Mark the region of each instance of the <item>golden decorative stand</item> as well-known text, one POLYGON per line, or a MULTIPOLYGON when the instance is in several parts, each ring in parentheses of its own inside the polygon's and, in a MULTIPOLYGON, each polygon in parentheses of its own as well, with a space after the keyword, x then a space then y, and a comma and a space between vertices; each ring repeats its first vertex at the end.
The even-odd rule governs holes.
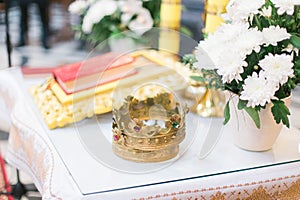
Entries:
MULTIPOLYGON (((223 111, 225 107, 225 102, 226 102, 224 93, 218 90, 212 89, 207 89, 202 98, 196 99, 196 103, 191 107, 191 111, 202 117, 223 117, 223 111)), ((204 12, 205 17, 204 22, 205 20, 205 28, 204 32, 206 33, 210 33, 214 32, 221 23, 224 22, 220 15, 222 13, 226 12, 226 6, 228 2, 228 0, 206 0, 205 5, 205 14, 204 12)))
POLYGON ((221 91, 213 89, 207 89, 202 98, 196 100, 196 103, 191 107, 191 111, 195 113, 200 116, 205 117, 223 117, 223 112, 225 105, 225 95, 221 91))

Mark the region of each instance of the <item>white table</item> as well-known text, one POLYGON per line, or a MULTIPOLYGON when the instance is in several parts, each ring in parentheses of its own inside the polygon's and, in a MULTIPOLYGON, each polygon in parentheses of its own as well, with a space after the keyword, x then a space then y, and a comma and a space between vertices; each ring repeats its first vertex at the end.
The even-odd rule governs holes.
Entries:
POLYGON ((30 85, 38 83, 40 79, 29 79, 23 80, 18 69, 11 69, 0 72, 0 90, 1 100, 6 107, 6 113, 1 112, 1 117, 10 123, 9 132, 10 132, 8 153, 6 159, 11 164, 30 174, 44 199, 181 199, 204 199, 219 198, 232 199, 253 196, 261 197, 265 194, 275 198, 296 197, 295 187, 300 187, 300 154, 299 150, 300 136, 300 130, 293 127, 289 129, 284 128, 272 150, 261 153, 250 152, 239 149, 232 142, 230 131, 224 128, 219 141, 209 156, 203 159, 197 157, 212 123, 220 123, 220 119, 207 119, 189 114, 187 120, 187 136, 181 147, 180 155, 174 160, 162 163, 147 164, 125 161, 115 156, 110 148, 111 132, 111 113, 80 122, 75 125, 53 130, 48 130, 42 119, 27 90, 30 85))

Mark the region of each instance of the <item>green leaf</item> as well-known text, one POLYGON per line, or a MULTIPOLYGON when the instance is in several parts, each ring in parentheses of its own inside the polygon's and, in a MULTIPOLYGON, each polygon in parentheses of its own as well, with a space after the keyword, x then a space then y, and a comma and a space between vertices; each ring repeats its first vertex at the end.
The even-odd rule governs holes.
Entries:
POLYGON ((294 67, 297 68, 299 67, 300 70, 300 60, 296 60, 298 61, 295 61, 294 67))
POLYGON ((239 99, 238 105, 237 106, 239 110, 240 110, 244 109, 249 115, 253 120, 255 124, 258 127, 256 128, 260 128, 260 122, 259 113, 258 115, 259 108, 257 108, 247 107, 247 101, 239 99))
POLYGON ((192 37, 193 37, 193 33, 189 28, 182 26, 181 26, 179 30, 181 30, 179 31, 187 36, 192 37))
POLYGON ((247 104, 247 101, 246 101, 239 99, 238 105, 238 109, 241 110, 245 108, 246 108, 247 104))
POLYGON ((258 129, 260 128, 260 120, 258 112, 259 111, 254 108, 250 107, 246 107, 244 108, 245 110, 253 120, 255 124, 258 129))
POLYGON ((229 100, 226 104, 224 111, 224 120, 223 124, 226 125, 230 119, 230 113, 229 100))
POLYGON ((289 122, 288 115, 290 115, 290 111, 289 110, 286 106, 283 101, 279 100, 274 100, 272 101, 273 105, 271 109, 272 113, 273 113, 274 119, 278 125, 281 122, 289 128, 290 126, 289 122))
POLYGON ((199 76, 190 76, 190 78, 198 82, 205 82, 205 79, 203 77, 199 76))
POLYGON ((296 36, 297 35, 292 35, 290 38, 290 40, 294 47, 296 47, 296 48, 300 49, 300 37, 296 36))
POLYGON ((187 65, 188 64, 192 65, 197 62, 196 56, 193 54, 188 54, 184 55, 182 60, 183 64, 187 65))

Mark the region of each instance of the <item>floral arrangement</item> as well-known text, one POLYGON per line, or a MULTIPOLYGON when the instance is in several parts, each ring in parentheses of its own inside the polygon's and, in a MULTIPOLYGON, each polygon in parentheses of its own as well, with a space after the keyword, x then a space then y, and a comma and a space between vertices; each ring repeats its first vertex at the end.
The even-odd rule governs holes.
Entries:
MULTIPOLYGON (((200 42, 195 53, 196 61, 194 61, 193 67, 201 71, 203 75, 191 77, 196 80, 202 81, 208 78, 213 81, 215 87, 222 88, 239 96, 238 109, 244 109, 251 117, 254 121, 257 127, 260 128, 260 121, 258 112, 262 109, 265 109, 267 104, 272 103, 271 111, 277 124, 282 123, 289 128, 289 121, 288 116, 291 113, 282 100, 291 95, 291 91, 300 83, 300 58, 299 54, 300 42, 300 0, 231 0, 227 6, 227 13, 223 16, 227 23, 222 24, 213 34, 209 34, 206 39, 200 42)), ((225 119, 224 124, 228 122, 230 118, 229 102, 227 102, 224 112, 225 119)))
POLYGON ((125 31, 130 37, 137 38, 153 27, 158 24, 159 20, 160 5, 160 1, 127 0, 122 0, 118 1, 114 0, 77 0, 69 5, 69 13, 77 15, 81 17, 80 23, 73 28, 80 33, 80 37, 92 42, 99 43, 106 40, 111 36, 116 35, 125 31))

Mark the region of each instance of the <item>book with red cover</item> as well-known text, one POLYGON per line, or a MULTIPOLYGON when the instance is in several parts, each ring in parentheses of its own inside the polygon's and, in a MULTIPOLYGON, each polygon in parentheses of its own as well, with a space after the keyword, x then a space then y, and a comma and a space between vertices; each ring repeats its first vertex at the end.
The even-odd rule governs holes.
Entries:
POLYGON ((22 65, 21 70, 24 76, 25 75, 35 75, 39 76, 40 74, 40 76, 45 75, 52 75, 54 67, 33 67, 23 66, 22 65))
POLYGON ((83 90, 114 81, 115 81, 124 77, 130 76, 137 73, 132 64, 134 62, 135 58, 129 55, 121 55, 118 53, 111 52, 109 53, 94 57, 81 62, 78 62, 61 66, 53 70, 53 74, 55 78, 63 90, 68 94, 74 93, 83 90))

